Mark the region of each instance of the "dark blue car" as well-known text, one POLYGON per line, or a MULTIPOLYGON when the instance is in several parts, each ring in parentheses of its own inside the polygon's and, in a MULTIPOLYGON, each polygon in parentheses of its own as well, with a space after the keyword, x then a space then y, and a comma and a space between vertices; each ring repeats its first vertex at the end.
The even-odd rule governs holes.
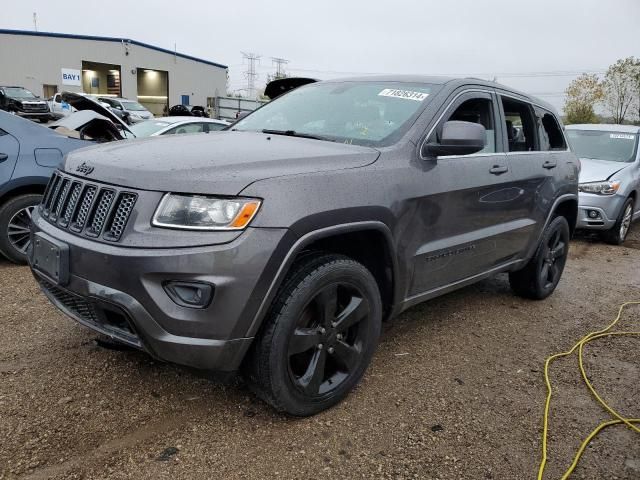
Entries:
POLYGON ((29 226, 31 213, 40 200, 50 176, 67 152, 92 144, 93 142, 68 137, 28 120, 0 111, 0 252, 10 260, 16 263, 26 263, 26 251, 29 245, 29 226))

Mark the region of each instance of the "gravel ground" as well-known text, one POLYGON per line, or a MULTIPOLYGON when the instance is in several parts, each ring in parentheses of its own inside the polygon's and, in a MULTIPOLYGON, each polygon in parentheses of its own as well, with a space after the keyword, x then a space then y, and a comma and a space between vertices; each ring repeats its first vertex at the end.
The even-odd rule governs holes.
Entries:
MULTIPOLYGON (((540 456, 541 415, 545 396, 542 369, 546 356, 565 349, 586 333, 610 323, 622 301, 640 300, 640 226, 625 247, 612 247, 584 237, 573 242, 565 274, 554 296, 540 303, 512 297, 504 274, 413 308, 386 327, 377 353, 362 384, 341 405, 310 419, 292 419, 275 413, 241 386, 220 384, 179 367, 158 363, 140 352, 109 350, 96 345, 96 335, 58 313, 39 292, 27 268, 0 261, 0 297, 4 302, 0 317, 0 479, 86 479, 339 478, 534 479, 540 456)), ((586 393, 573 358, 557 362, 552 375, 556 391, 552 408, 548 478, 559 478, 584 436, 608 417, 586 393)), ((624 415, 640 417, 640 357, 637 338, 619 337, 595 342, 587 348, 586 365, 596 387, 624 415)), ((640 441, 635 433, 619 425, 604 431, 588 448, 574 478, 640 479, 640 441)), ((640 329, 640 307, 631 307, 622 327, 640 329)))

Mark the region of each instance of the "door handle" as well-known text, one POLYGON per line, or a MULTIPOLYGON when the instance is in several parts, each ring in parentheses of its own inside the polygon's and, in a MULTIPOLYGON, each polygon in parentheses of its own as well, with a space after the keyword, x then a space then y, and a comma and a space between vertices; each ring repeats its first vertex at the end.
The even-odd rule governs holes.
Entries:
POLYGON ((546 169, 552 169, 556 167, 557 165, 556 161, 554 161, 548 160, 544 162, 542 166, 546 169))
POLYGON ((4 153, 0 153, 0 163, 1 163, 8 159, 8 154, 4 153))
POLYGON ((495 165, 488 171, 493 174, 498 175, 508 172, 508 167, 504 165, 495 165))

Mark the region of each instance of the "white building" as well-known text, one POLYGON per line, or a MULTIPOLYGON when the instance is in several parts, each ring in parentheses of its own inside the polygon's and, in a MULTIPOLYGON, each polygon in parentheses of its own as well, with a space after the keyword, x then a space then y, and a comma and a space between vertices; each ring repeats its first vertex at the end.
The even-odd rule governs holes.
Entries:
POLYGON ((226 95, 227 66, 129 39, 29 31, 0 29, 0 85, 22 86, 45 98, 63 90, 113 96, 120 96, 139 101, 155 114, 162 115, 165 108, 176 104, 213 106, 213 97, 226 95))

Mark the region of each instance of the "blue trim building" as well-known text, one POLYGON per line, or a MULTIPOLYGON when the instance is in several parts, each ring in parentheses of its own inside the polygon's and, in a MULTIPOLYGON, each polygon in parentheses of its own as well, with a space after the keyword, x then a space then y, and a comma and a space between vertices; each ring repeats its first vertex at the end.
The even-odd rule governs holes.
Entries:
POLYGON ((127 38, 94 36, 63 33, 0 29, 0 85, 21 85, 42 96, 48 97, 59 91, 67 90, 107 96, 120 96, 139 101, 156 114, 161 114, 167 107, 187 100, 192 105, 211 105, 214 97, 226 94, 227 66, 217 62, 200 58, 127 38))

